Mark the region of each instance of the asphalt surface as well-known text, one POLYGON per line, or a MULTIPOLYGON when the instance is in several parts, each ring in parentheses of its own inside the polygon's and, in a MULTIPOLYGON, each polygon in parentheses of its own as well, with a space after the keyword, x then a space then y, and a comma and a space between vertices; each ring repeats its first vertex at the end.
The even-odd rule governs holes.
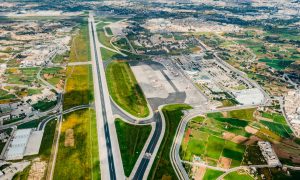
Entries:
POLYGON ((135 180, 139 180, 143 179, 145 172, 150 161, 150 157, 146 155, 148 154, 151 155, 154 151, 157 143, 161 134, 162 128, 162 121, 159 113, 157 111, 154 115, 154 119, 156 120, 156 127, 153 135, 147 148, 144 156, 136 172, 136 173, 133 178, 135 180))
POLYGON ((101 79, 99 65, 99 59, 98 57, 96 44, 94 27, 93 26, 92 22, 90 22, 91 24, 93 40, 94 50, 95 54, 95 58, 97 70, 98 79, 99 83, 100 97, 102 108, 102 112, 104 127, 104 131, 106 138, 106 142, 108 158, 109 165, 110 179, 115 180, 116 178, 116 174, 112 149, 110 134, 108 126, 108 124, 106 110, 104 98, 104 94, 103 92, 101 79))
MULTIPOLYGON (((52 115, 51 115, 47 117, 39 123, 37 130, 39 130, 39 131, 44 129, 44 128, 48 122, 56 117, 57 117, 58 114, 54 114, 52 115)), ((72 112, 75 111, 88 108, 91 106, 89 105, 79 105, 81 106, 76 106, 66 110, 61 113, 63 114, 67 114, 72 112)))

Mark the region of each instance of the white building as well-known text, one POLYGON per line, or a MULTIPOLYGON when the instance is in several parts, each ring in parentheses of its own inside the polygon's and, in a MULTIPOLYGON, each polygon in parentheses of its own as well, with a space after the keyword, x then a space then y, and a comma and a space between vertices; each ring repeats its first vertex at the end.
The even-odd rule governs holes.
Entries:
POLYGON ((281 164, 275 152, 274 152, 270 143, 266 141, 259 141, 258 143, 258 147, 259 146, 263 156, 264 156, 265 160, 267 161, 268 165, 275 166, 280 166, 281 164))
POLYGON ((7 151, 6 149, 5 158, 7 160, 14 160, 21 159, 23 158, 26 147, 27 144, 31 133, 32 129, 19 129, 21 130, 16 130, 13 135, 13 138, 9 145, 7 151))

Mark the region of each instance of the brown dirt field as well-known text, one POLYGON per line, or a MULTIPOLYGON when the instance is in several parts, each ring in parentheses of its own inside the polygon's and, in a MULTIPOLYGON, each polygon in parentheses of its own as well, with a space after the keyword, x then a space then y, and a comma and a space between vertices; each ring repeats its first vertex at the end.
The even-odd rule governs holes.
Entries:
POLYGON ((47 164, 45 161, 41 161, 38 157, 37 159, 34 159, 32 165, 30 169, 29 174, 27 179, 30 180, 42 180, 44 176, 46 170, 47 164))
POLYGON ((47 79, 45 80, 53 78, 53 75, 49 74, 45 74, 43 75, 44 79, 47 79))
POLYGON ((163 175, 162 180, 172 180, 172 177, 171 176, 163 175))
POLYGON ((243 136, 240 135, 236 136, 231 140, 232 142, 240 144, 241 143, 247 140, 249 138, 247 138, 243 136))
POLYGON ((64 80, 61 79, 57 85, 56 83, 56 88, 61 89, 61 91, 64 87, 64 80))
POLYGON ((299 154, 290 153, 283 147, 279 145, 275 144, 273 144, 273 148, 275 152, 279 158, 289 159, 294 163, 300 164, 300 159, 299 154))
POLYGON ((255 143, 260 140, 261 140, 261 139, 255 136, 250 136, 250 138, 243 144, 247 145, 251 145, 255 143))
POLYGON ((73 129, 67 129, 65 133, 65 139, 64 143, 65 147, 73 147, 74 145, 74 134, 73 129))
POLYGON ((189 127, 185 134, 184 141, 186 143, 188 143, 190 134, 191 133, 191 129, 189 127))
POLYGON ((222 157, 219 159, 218 166, 218 167, 225 168, 225 169, 229 169, 231 164, 231 160, 232 161, 230 158, 222 157))
POLYGON ((256 134, 258 130, 250 126, 246 126, 245 129, 245 131, 252 134, 256 134))
POLYGON ((233 133, 227 132, 223 132, 222 137, 223 135, 223 139, 229 140, 233 139, 236 135, 233 133))
POLYGON ((206 168, 202 166, 200 167, 194 166, 192 170, 194 177, 195 180, 199 180, 203 179, 204 176, 206 171, 206 168))

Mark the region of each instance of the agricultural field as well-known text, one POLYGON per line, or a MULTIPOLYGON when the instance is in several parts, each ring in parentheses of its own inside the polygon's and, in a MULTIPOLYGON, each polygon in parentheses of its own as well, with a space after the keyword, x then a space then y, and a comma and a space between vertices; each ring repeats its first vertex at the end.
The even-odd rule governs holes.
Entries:
MULTIPOLYGON (((227 169, 243 165, 254 164, 266 164, 256 141, 263 140, 273 143, 273 147, 279 158, 283 162, 291 165, 300 163, 296 158, 300 154, 292 149, 291 145, 294 147, 300 147, 296 140, 294 141, 290 139, 293 135, 284 118, 280 113, 272 113, 265 111, 259 111, 255 109, 244 109, 225 112, 219 112, 206 114, 190 120, 187 126, 180 150, 180 155, 183 160, 193 162, 201 162, 213 166, 215 166, 227 169)), ((243 175, 232 174, 227 176, 235 179, 239 176, 245 176, 243 175)))
POLYGON ((86 110, 82 110, 76 111, 64 116, 64 120, 62 123, 57 157, 53 179, 68 179, 71 173, 75 177, 82 179, 100 179, 99 163, 98 142, 96 124, 96 120, 95 111, 91 109, 86 110))
POLYGON ((138 117, 145 117, 149 115, 149 110, 147 106, 147 102, 142 91, 135 78, 133 73, 130 68, 129 64, 124 62, 115 61, 115 62, 110 63, 106 69, 106 73, 108 86, 109 91, 112 98, 119 106, 131 114, 138 117))
POLYGON ((27 86, 34 85, 36 82, 37 84, 37 77, 36 77, 39 70, 39 68, 37 67, 34 67, 30 68, 13 68, 7 69, 4 75, 4 77, 6 80, 5 82, 9 84, 14 84, 25 85, 29 85, 27 86))
POLYGON ((8 100, 9 101, 15 98, 17 97, 13 94, 12 94, 5 90, 1 89, 0 90, 0 102, 4 102, 8 100))
POLYGON ((75 106, 89 104, 93 98, 93 88, 92 69, 90 65, 82 65, 80 66, 68 66, 66 70, 66 75, 67 79, 66 81, 64 99, 63 103, 63 107, 64 109, 68 109, 75 106))
POLYGON ((52 68, 47 68, 42 70, 41 73, 41 77, 54 86, 59 87, 57 88, 63 89, 64 81, 66 70, 64 68, 60 67, 50 67, 52 68))
POLYGON ((253 180, 255 179, 246 172, 241 170, 242 171, 237 171, 229 173, 229 174, 224 177, 224 180, 241 180, 239 179, 248 180, 253 180))
POLYGON ((116 119, 115 122, 118 139, 119 144, 122 158, 123 165, 125 173, 126 176, 129 177, 132 170, 144 146, 151 131, 151 126, 149 125, 144 125, 140 126, 136 125, 132 125, 125 122, 120 119, 116 119))
POLYGON ((176 179, 177 177, 172 167, 170 157, 169 155, 174 137, 178 126, 183 115, 183 110, 189 109, 192 108, 188 105, 182 104, 175 104, 173 105, 168 105, 163 108, 162 111, 164 115, 166 126, 166 131, 163 139, 152 167, 149 176, 150 179, 160 179, 165 178, 172 179, 176 179))
MULTIPOLYGON (((90 45, 88 29, 88 23, 87 21, 83 21, 79 29, 79 31, 75 36, 74 35, 71 43, 71 47, 69 57, 69 62, 81 62, 90 61, 90 45)), ((61 57, 57 57, 60 58, 58 61, 61 61, 61 57)))
POLYGON ((221 171, 210 169, 206 169, 205 173, 203 177, 203 180, 210 180, 217 179, 219 176, 223 174, 223 172, 221 171))

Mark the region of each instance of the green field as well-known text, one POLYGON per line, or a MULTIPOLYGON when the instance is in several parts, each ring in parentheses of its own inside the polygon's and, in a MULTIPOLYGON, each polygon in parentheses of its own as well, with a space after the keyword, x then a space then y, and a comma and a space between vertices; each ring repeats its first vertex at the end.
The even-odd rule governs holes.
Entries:
POLYGON ((64 97, 63 106, 64 109, 68 109, 75 106, 89 104, 93 99, 93 86, 92 71, 92 67, 89 65, 82 65, 78 66, 68 66, 67 68, 66 75, 68 78, 66 82, 65 91, 64 97))
POLYGON ((218 112, 214 113, 209 113, 204 117, 197 117, 189 121, 185 133, 181 146, 180 155, 183 160, 189 161, 193 161, 193 155, 199 156, 202 161, 206 161, 206 163, 213 166, 217 166, 218 162, 221 157, 225 157, 231 159, 230 167, 235 167, 241 164, 246 150, 246 146, 241 143, 230 141, 232 140, 224 138, 224 133, 230 134, 231 132, 232 137, 243 136, 244 140, 251 136, 251 134, 245 131, 245 127, 252 123, 248 120, 254 119, 253 118, 254 109, 244 109, 246 110, 231 111, 223 113, 218 112), (247 120, 242 120, 237 118, 249 119, 247 120))
POLYGON ((259 59, 259 62, 264 62, 269 66, 275 69, 279 70, 283 70, 291 65, 294 61, 290 60, 285 60, 275 59, 271 59, 266 58, 262 59, 259 59))
POLYGON ((235 171, 236 172, 232 172, 225 176, 224 179, 225 180, 242 180, 240 179, 247 180, 253 180, 254 178, 250 176, 250 175, 245 172, 240 173, 235 171))
POLYGON ((105 29, 108 35, 112 36, 113 35, 112 31, 110 27, 105 27, 105 29))
POLYGON ((164 137, 161 145, 152 167, 149 175, 149 179, 165 179, 163 178, 177 179, 177 177, 173 169, 170 161, 169 156, 170 151, 175 134, 180 121, 183 114, 182 110, 188 109, 192 108, 190 106, 186 105, 176 104, 178 105, 168 105, 163 108, 162 111, 164 115, 166 124, 166 129, 164 137))
POLYGON ((204 175, 203 180, 214 180, 218 178, 219 176, 223 174, 223 172, 221 171, 210 169, 206 169, 206 171, 204 175))
POLYGON ((278 135, 285 138, 289 138, 290 136, 291 131, 289 127, 286 125, 284 125, 277 123, 266 121, 261 120, 260 122, 264 125, 266 126, 272 131, 278 135))
POLYGON ((64 68, 60 67, 53 67, 49 68, 46 68, 41 71, 41 75, 43 78, 44 79, 54 86, 56 86, 65 75, 65 71, 64 68), (45 75, 48 75, 48 77, 46 80, 45 75))
POLYGON ((214 136, 209 136, 208 141, 208 142, 206 150, 206 154, 207 156, 212 158, 215 159, 219 159, 220 156, 223 150, 223 145, 224 147, 225 140, 214 136))
POLYGON ((254 109, 247 109, 237 110, 229 111, 228 117, 235 118, 243 120, 247 120, 252 121, 254 120, 253 114, 256 110, 256 108, 252 108, 254 109))
POLYGON ((49 110, 51 110, 49 109, 54 108, 57 103, 57 101, 50 101, 44 100, 42 101, 38 101, 37 103, 32 105, 32 107, 36 110, 43 111, 41 112, 49 110))
POLYGON ((39 68, 35 67, 31 68, 15 68, 7 69, 5 73, 6 78, 7 76, 7 80, 6 82, 10 84, 15 84, 30 85, 34 82, 37 82, 37 78, 36 76, 39 70, 39 68))
POLYGON ((132 125, 125 122, 120 119, 116 119, 115 122, 118 139, 119 144, 122 158, 123 165, 125 173, 125 174, 128 178, 138 158, 151 131, 151 126, 149 125, 142 126, 132 125))
POLYGON ((270 119, 271 119, 275 122, 280 123, 285 125, 287 124, 285 119, 283 115, 276 113, 269 113, 263 112, 262 114, 262 118, 263 117, 270 119))
POLYGON ((73 37, 70 51, 69 60, 71 62, 79 62, 90 61, 90 45, 88 27, 88 22, 86 21, 84 21, 81 25, 79 29, 80 29, 78 34, 77 34, 73 37))
POLYGON ((102 58, 104 61, 107 60, 113 59, 114 57, 118 57, 119 56, 118 53, 108 50, 104 48, 100 48, 102 58))
POLYGON ((240 164, 241 160, 242 161, 244 154, 244 152, 246 148, 246 146, 239 144, 234 143, 230 141, 226 141, 222 154, 222 156, 229 158, 233 160, 235 160, 240 164))
POLYGON ((98 148, 98 143, 95 111, 91 109, 86 110, 81 110, 73 112, 64 116, 64 120, 61 127, 61 133, 59 141, 59 145, 55 167, 53 179, 68 179, 71 177, 76 177, 76 179, 100 179, 100 167, 98 148), (73 134, 69 135, 66 134, 72 130, 73 134), (68 143, 73 139, 74 144, 68 143))
POLYGON ((97 32, 98 38, 101 44, 102 44, 107 47, 114 49, 112 45, 110 43, 111 37, 107 37, 105 34, 104 29, 104 25, 105 27, 106 23, 100 23, 98 24, 97 25, 97 32))
POLYGON ((40 147, 39 154, 41 158, 46 160, 48 161, 51 154, 51 151, 54 138, 56 125, 57 125, 57 120, 50 120, 45 127, 41 145, 40 147))
POLYGON ((107 78, 109 92, 114 101, 122 108, 131 114, 138 117, 145 117, 149 115, 149 110, 147 106, 147 102, 142 91, 135 78, 133 73, 130 68, 129 64, 122 62, 113 62, 108 65, 106 70, 106 74, 107 78))
POLYGON ((32 121, 25 123, 22 124, 17 126, 18 129, 34 128, 37 128, 39 124, 44 118, 39 118, 41 119, 36 119, 32 121))

